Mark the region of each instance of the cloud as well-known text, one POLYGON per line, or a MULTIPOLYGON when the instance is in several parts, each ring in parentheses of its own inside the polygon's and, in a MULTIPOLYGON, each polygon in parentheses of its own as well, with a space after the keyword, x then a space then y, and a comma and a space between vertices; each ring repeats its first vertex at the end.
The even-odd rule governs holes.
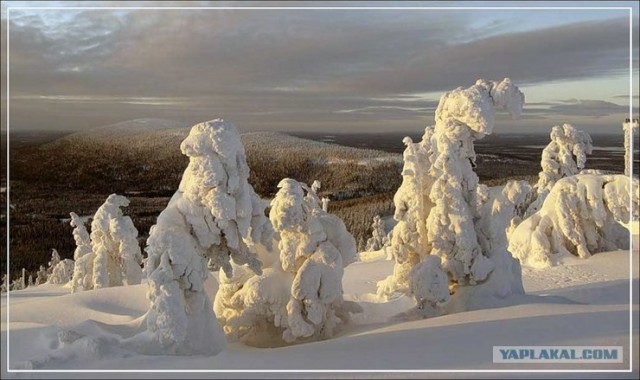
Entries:
MULTIPOLYGON (((485 14, 462 11, 434 12, 390 11, 386 12, 302 11, 152 11, 32 11, 11 12, 11 89, 12 127, 80 128, 139 117, 152 116, 195 121, 228 114, 248 129, 372 128, 378 130, 419 126, 432 119, 437 100, 420 97, 416 93, 435 93, 471 84, 480 77, 496 79, 508 76, 521 85, 552 81, 608 77, 628 70, 628 25, 626 19, 583 22, 523 32, 510 32, 508 19, 494 17, 477 23, 485 14)), ((601 117, 620 111, 607 104, 549 104, 524 114, 527 120, 544 120, 545 116, 559 114, 601 117)), ((2 20, 3 36, 7 24, 2 20)))

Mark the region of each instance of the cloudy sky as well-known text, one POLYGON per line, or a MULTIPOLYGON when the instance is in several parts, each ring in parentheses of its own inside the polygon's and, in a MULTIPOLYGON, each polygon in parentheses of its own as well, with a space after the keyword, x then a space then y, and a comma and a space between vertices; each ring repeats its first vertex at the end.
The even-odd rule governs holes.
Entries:
MULTIPOLYGON (((509 76, 526 94, 527 104, 523 118, 514 122, 505 116, 499 117, 498 132, 545 132, 554 124, 568 122, 591 132, 619 132, 621 121, 629 114, 629 58, 630 18, 628 9, 543 10, 441 9, 354 10, 142 9, 12 9, 7 13, 7 7, 52 6, 246 6, 252 4, 194 2, 190 3, 39 2, 35 3, 6 1, 2 6, 3 128, 6 128, 6 62, 10 59, 10 129, 83 129, 141 117, 165 118, 193 123, 218 117, 230 119, 243 130, 355 132, 417 131, 432 122, 434 109, 441 92, 473 84, 477 78, 498 79, 509 76), (8 53, 5 36, 11 35, 8 53)), ((638 35, 638 2, 572 2, 563 5, 633 7, 633 35, 638 35)), ((340 3, 344 6, 438 6, 438 3, 357 3, 340 3)), ((638 40, 633 42, 633 75, 638 78, 638 40)), ((638 85, 634 85, 632 96, 635 116, 638 112, 638 85)), ((494 6, 530 5, 541 6, 545 3, 499 3, 494 6)), ((324 4, 286 2, 283 6, 307 6, 324 4)), ((252 5, 268 6, 276 4, 260 3, 252 5)))

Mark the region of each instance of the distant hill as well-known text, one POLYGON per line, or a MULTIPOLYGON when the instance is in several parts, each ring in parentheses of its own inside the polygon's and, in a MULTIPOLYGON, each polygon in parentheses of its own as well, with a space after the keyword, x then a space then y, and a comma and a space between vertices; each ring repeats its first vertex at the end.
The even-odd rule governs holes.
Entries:
MULTIPOLYGON (((188 134, 191 127, 190 123, 163 119, 141 118, 89 129, 68 135, 43 145, 43 149, 57 149, 64 145, 73 144, 109 145, 129 149, 150 149, 156 151, 179 151, 179 145, 188 134)), ((262 151, 280 155, 286 155, 300 153, 316 157, 317 163, 332 164, 343 163, 347 161, 362 165, 381 163, 385 161, 401 163, 401 155, 370 149, 356 148, 305 139, 278 132, 247 132, 240 135, 247 152, 262 151)))
MULTIPOLYGON (((40 180, 57 176, 50 170, 32 168, 31 162, 46 162, 66 174, 67 178, 55 178, 55 182, 65 182, 67 186, 83 186, 97 189, 108 188, 116 190, 149 191, 156 189, 176 189, 188 159, 180 153, 180 144, 188 134, 191 127, 188 123, 161 119, 136 119, 115 124, 89 129, 59 138, 43 145, 38 149, 43 157, 29 159, 24 155, 16 161, 27 166, 22 173, 31 178, 41 176, 40 180), (53 162, 50 157, 56 157, 53 162)), ((250 180, 258 193, 267 196, 277 191, 277 184, 282 178, 289 177, 309 183, 316 179, 323 183, 322 192, 332 195, 335 200, 392 191, 399 186, 402 158, 400 154, 351 147, 310 140, 275 132, 248 132, 241 135, 251 172, 250 180)))

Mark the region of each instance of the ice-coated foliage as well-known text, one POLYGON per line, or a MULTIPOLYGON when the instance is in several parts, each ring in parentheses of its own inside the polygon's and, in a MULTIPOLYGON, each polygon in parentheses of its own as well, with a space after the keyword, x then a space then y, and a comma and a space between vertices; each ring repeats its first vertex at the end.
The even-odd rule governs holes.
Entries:
POLYGON ((204 290, 203 285, 209 275, 209 269, 216 270, 223 269, 225 275, 232 277, 237 268, 261 274, 261 263, 254 252, 260 248, 271 249, 273 231, 264 212, 265 206, 248 182, 249 171, 238 131, 234 125, 220 118, 193 126, 188 136, 181 144, 181 150, 190 160, 184 173, 178 190, 158 218, 157 223, 151 228, 146 250, 149 255, 145 269, 148 278, 150 309, 147 315, 148 337, 166 352, 174 354, 217 354, 225 347, 225 339, 222 331, 216 320, 209 297, 204 290), (232 269, 231 261, 238 266, 232 269))
POLYGON ((522 291, 518 268, 511 260, 504 266, 498 266, 497 261, 501 260, 506 252, 506 229, 511 215, 496 223, 503 226, 504 239, 493 245, 483 244, 478 223, 485 219, 481 212, 493 211, 483 209, 479 198, 486 189, 478 186, 478 178, 473 169, 476 157, 473 142, 491 133, 493 128, 496 108, 505 108, 514 118, 520 115, 524 101, 524 95, 508 78, 500 82, 481 80, 469 88, 459 88, 443 95, 436 110, 434 126, 427 127, 421 143, 413 143, 408 137, 403 141, 407 147, 404 153, 403 182, 393 198, 396 208, 394 217, 398 222, 392 233, 391 247, 396 263, 393 274, 378 284, 378 293, 383 296, 399 291, 415 296, 419 306, 426 308, 425 315, 434 313, 435 303, 445 300, 443 293, 427 286, 440 283, 442 273, 446 273, 451 291, 461 286, 500 282, 501 277, 517 277, 516 281, 506 281, 504 289, 491 289, 496 293, 505 294, 522 291), (440 260, 437 264, 435 259, 424 260, 431 255, 438 256, 440 260))
POLYGON ((554 126, 551 131, 550 136, 551 142, 543 149, 541 161, 541 166, 542 170, 539 173, 539 178, 535 188, 537 195, 524 214, 525 218, 539 210, 556 182, 562 178, 578 174, 584 168, 587 158, 587 154, 591 154, 592 150, 592 143, 591 138, 588 133, 580 130, 569 124, 565 124, 561 126, 554 126))
POLYGON ((269 216, 276 233, 279 255, 264 252, 265 269, 263 275, 253 276, 247 271, 236 273, 232 279, 222 273, 220 277, 221 286, 215 302, 215 309, 227 332, 255 345, 279 344, 301 340, 319 339, 331 337, 337 325, 348 321, 350 312, 360 311, 357 305, 344 301, 342 297, 342 282, 343 268, 354 261, 356 257, 355 241, 339 218, 324 211, 320 206, 316 192, 317 186, 309 187, 292 179, 284 179, 278 184, 279 190, 272 202, 269 216))
POLYGON ((376 251, 381 249, 388 244, 387 235, 384 228, 384 223, 379 215, 375 215, 373 220, 372 227, 372 236, 367 240, 366 247, 366 251, 376 251))
MULTIPOLYGON (((21 272, 21 276, 13 280, 9 286, 9 290, 22 290, 26 288, 27 287, 26 278, 25 280, 26 271, 24 267, 21 272)), ((6 276, 4 280, 7 280, 6 276)))
POLYGON ((90 289, 93 287, 92 277, 93 273, 93 262, 95 258, 91 246, 90 236, 86 229, 84 222, 75 212, 70 213, 71 218, 70 225, 74 227, 73 236, 76 244, 76 248, 74 252, 74 268, 71 283, 71 292, 75 292, 79 290, 90 289))
POLYGON ((35 282, 36 285, 40 285, 46 283, 48 278, 47 269, 42 265, 40 265, 35 282))
POLYGON ((321 199, 322 203, 322 209, 326 212, 328 212, 328 210, 330 199, 326 197, 324 197, 321 199))
POLYGON ((48 262, 47 273, 49 276, 53 271, 53 270, 56 266, 61 260, 60 256, 57 250, 56 249, 52 249, 52 253, 51 260, 48 262))
POLYGON ((633 191, 629 193, 630 178, 622 175, 602 175, 580 174, 559 180, 546 198, 541 209, 522 222, 510 236, 509 249, 524 265, 540 268, 554 264, 552 259, 558 255, 571 254, 586 258, 597 252, 629 248, 629 231, 618 222, 628 223, 630 218, 638 219, 638 179, 632 181, 633 191), (631 201, 633 205, 633 210, 628 209, 631 201))
POLYGON ((630 176, 631 174, 631 166, 634 148, 633 143, 639 134, 640 132, 638 119, 631 120, 627 119, 623 124, 624 141, 625 155, 625 175, 630 176))
POLYGON ((126 197, 111 193, 104 204, 100 206, 93 217, 90 236, 92 252, 95 256, 93 260, 92 288, 102 288, 115 286, 139 284, 142 277, 141 263, 142 259, 140 248, 137 242, 138 232, 130 218, 123 215, 121 208, 129 205, 129 201, 126 197))
POLYGON ((0 292, 6 292, 9 290, 9 286, 8 277, 6 274, 3 274, 2 280, 2 284, 0 286, 0 292))
POLYGON ((74 261, 69 259, 65 259, 60 261, 54 266, 52 271, 48 277, 48 282, 52 284, 67 284, 72 278, 73 273, 74 269, 74 261))

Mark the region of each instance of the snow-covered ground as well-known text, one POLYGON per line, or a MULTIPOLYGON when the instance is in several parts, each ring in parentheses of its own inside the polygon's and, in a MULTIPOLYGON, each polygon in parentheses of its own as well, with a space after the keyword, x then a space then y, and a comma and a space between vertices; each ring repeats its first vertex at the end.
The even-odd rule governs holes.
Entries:
MULTIPOLYGON (((540 270, 523 268, 523 278, 527 295, 511 299, 511 306, 460 313, 425 319, 416 319, 410 311, 414 301, 403 296, 385 302, 375 296, 376 282, 391 274, 393 262, 371 254, 372 261, 354 263, 346 268, 343 280, 345 299, 358 302, 365 312, 354 317, 352 322, 335 337, 329 340, 277 348, 252 348, 237 342, 229 342, 226 350, 216 356, 145 356, 133 354, 110 343, 139 331, 137 323, 148 308, 146 284, 109 288, 70 294, 68 288, 49 284, 11 293, 9 306, 6 294, 2 294, 2 347, 6 347, 7 331, 10 327, 9 351, 2 354, 3 370, 8 356, 11 369, 22 368, 29 362, 40 369, 133 369, 174 370, 195 369, 212 370, 235 369, 305 370, 356 369, 370 370, 549 369, 629 369, 630 281, 634 289, 633 311, 633 356, 638 353, 638 238, 636 234, 632 252, 618 251, 599 253, 588 259, 564 258, 560 265, 540 270), (557 346, 624 346, 624 364, 509 365, 492 363, 492 345, 557 346), (59 331, 70 329, 101 338, 85 340, 80 344, 60 344, 59 331), (10 313, 10 326, 7 320, 7 309, 10 313)), ((41 377, 49 374, 3 373, 3 377, 41 377)), ((212 298, 217 288, 214 281, 208 281, 208 292, 212 298)), ((84 376, 84 374, 58 373, 57 377, 84 376)), ((635 374, 638 370, 637 355, 633 365, 635 374)), ((624 377, 634 374, 617 373, 624 377)), ((513 372, 501 375, 513 377, 513 372)))

